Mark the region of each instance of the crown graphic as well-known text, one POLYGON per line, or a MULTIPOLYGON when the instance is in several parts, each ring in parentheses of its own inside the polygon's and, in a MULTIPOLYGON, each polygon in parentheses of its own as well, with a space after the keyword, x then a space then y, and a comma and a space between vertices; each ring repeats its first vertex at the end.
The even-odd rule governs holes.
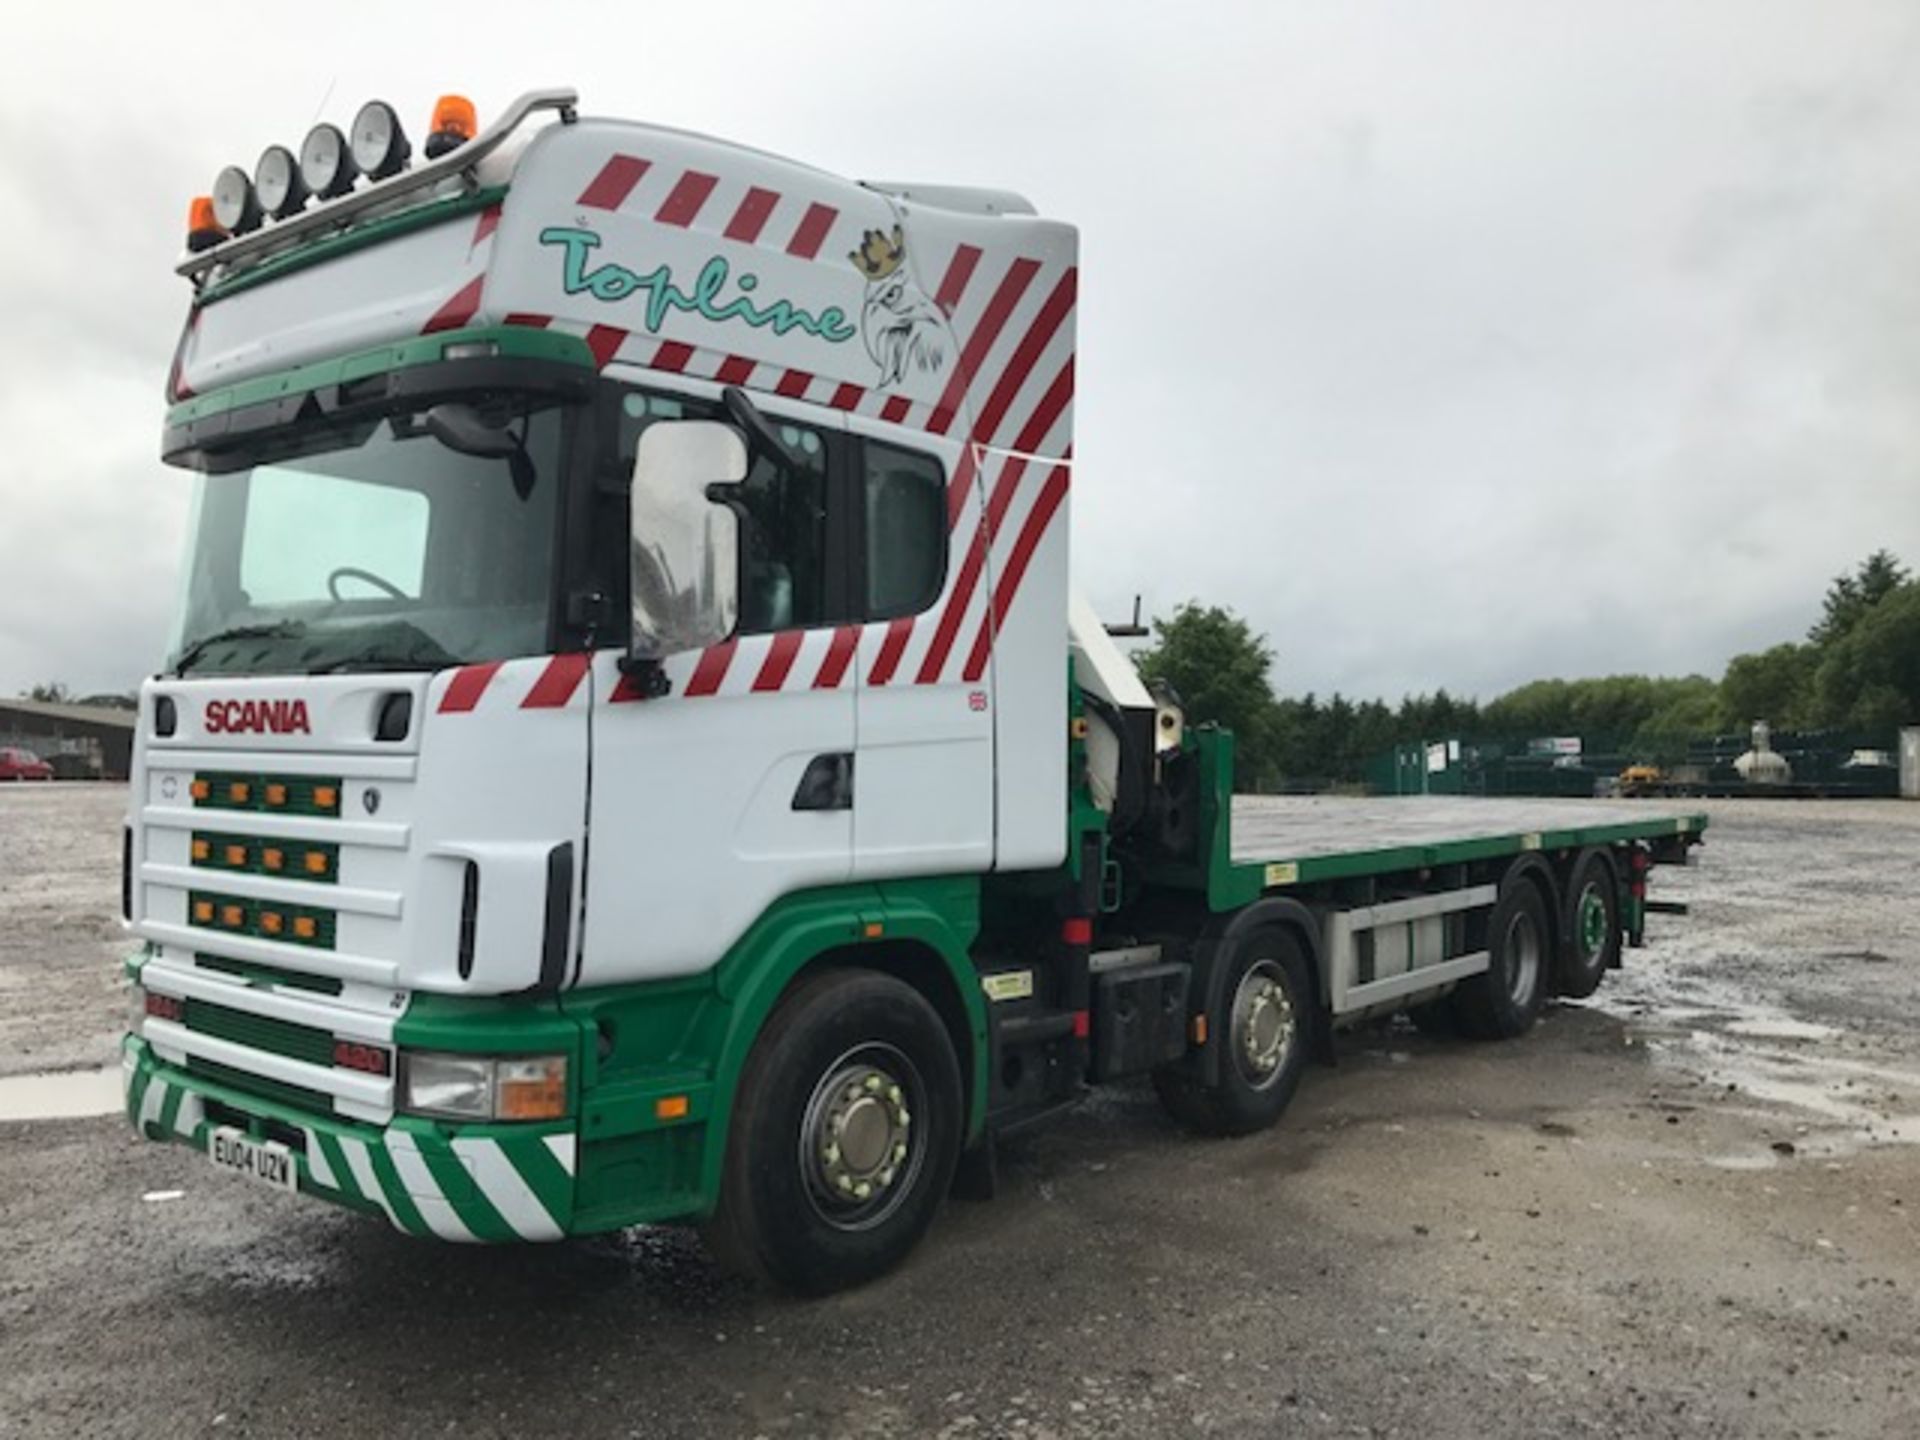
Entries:
POLYGON ((904 258, 904 237, 901 226, 895 225, 890 238, 878 230, 866 230, 860 249, 849 253, 849 258, 867 279, 875 281, 888 277, 898 269, 904 258))

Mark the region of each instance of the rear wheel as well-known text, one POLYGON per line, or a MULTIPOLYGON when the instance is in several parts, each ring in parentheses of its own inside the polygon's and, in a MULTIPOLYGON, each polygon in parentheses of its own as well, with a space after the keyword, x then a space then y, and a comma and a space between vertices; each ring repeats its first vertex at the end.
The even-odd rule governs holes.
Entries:
POLYGON ((801 1293, 820 1294, 861 1284, 896 1266, 923 1236, 952 1180, 963 1128, 961 1073, 946 1029, 928 1001, 903 981, 871 972, 838 969, 804 981, 780 1004, 756 1043, 742 1075, 729 1137, 719 1206, 709 1228, 709 1239, 722 1260, 801 1293))
POLYGON ((1210 1084, 1176 1066, 1155 1072, 1153 1081, 1164 1106, 1179 1122, 1206 1134, 1243 1135, 1272 1125, 1290 1102, 1307 1060, 1314 1018, 1313 993, 1306 959, 1297 939, 1285 928, 1274 926, 1253 930, 1237 943, 1216 1003, 1206 1016, 1211 1043, 1222 1045, 1216 1080, 1210 1084))
POLYGON ((1510 883, 1488 917, 1489 970, 1462 981, 1454 993, 1452 1012, 1463 1033, 1481 1039, 1513 1038, 1531 1028, 1544 1004, 1552 949, 1547 908, 1536 888, 1523 879, 1510 883))
POLYGON ((1576 861, 1569 879, 1563 930, 1567 938, 1560 951, 1556 974, 1557 990, 1575 999, 1589 996, 1598 988, 1607 969, 1617 966, 1622 942, 1617 887, 1613 867, 1604 852, 1589 849, 1576 861))

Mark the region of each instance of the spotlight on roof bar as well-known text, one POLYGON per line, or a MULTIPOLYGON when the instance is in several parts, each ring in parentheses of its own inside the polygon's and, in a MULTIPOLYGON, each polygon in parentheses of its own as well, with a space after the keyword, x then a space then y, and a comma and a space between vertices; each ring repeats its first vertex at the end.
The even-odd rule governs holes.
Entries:
POLYGON ((477 131, 477 118, 474 104, 465 96, 450 94, 439 97, 433 111, 429 134, 424 147, 427 158, 435 159, 472 139, 477 131))
POLYGON ((345 136, 336 126, 322 122, 309 131, 302 144, 299 165, 301 177, 310 193, 324 199, 336 198, 350 190, 359 173, 345 136))
POLYGON ((212 188, 213 213, 218 224, 231 234, 242 234, 257 228, 262 218, 262 212, 251 180, 244 170, 236 166, 228 166, 219 173, 212 188))
POLYGON ((253 181, 255 193, 263 210, 274 219, 284 219, 298 212, 306 204, 308 189, 294 156, 285 146, 273 145, 264 150, 256 164, 253 181))
POLYGON ((378 100, 366 103, 355 116, 350 129, 352 157, 360 170, 376 181, 387 178, 404 168, 411 154, 411 148, 396 113, 390 105, 378 100))

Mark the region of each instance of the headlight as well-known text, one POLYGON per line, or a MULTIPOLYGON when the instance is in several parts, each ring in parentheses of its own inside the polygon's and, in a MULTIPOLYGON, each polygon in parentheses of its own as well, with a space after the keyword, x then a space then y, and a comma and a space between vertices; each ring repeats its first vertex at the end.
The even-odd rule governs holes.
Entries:
POLYGON ((548 1120, 566 1115, 567 1063, 565 1056, 495 1057, 460 1056, 428 1052, 409 1052, 404 1056, 401 1109, 416 1113, 470 1120, 548 1120))

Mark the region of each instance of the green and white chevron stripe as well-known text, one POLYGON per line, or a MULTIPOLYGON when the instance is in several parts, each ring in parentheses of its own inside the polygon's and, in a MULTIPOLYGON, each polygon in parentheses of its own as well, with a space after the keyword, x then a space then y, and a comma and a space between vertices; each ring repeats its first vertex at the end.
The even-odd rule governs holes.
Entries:
MULTIPOLYGON (((402 1119, 378 1132, 290 1120, 306 1133, 306 1153, 295 1157, 302 1192, 376 1206, 402 1232, 464 1242, 559 1240, 567 1231, 576 1161, 576 1139, 571 1133, 502 1134, 493 1126, 486 1135, 448 1135, 431 1123, 402 1119)), ((142 1049, 130 1043, 122 1054, 128 1119, 143 1137, 207 1149, 210 1128, 201 1099, 193 1086, 163 1072, 142 1049)))

